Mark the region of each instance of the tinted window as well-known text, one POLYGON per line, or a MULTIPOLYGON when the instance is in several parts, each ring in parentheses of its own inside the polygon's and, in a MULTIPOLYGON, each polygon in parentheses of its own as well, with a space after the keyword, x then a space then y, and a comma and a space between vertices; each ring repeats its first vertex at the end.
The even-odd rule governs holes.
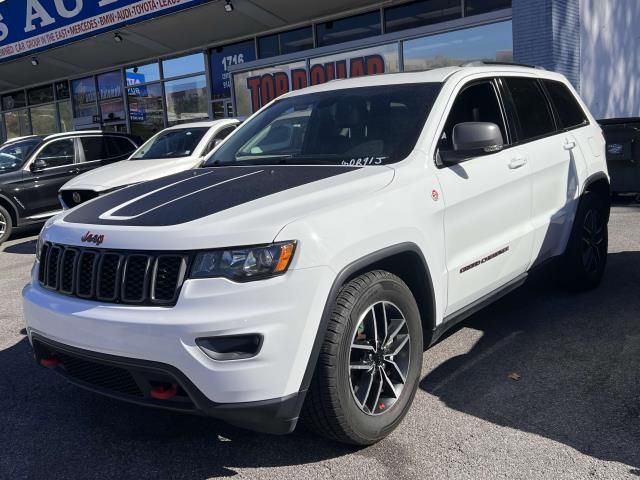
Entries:
POLYGON ((465 0, 465 14, 466 16, 489 12, 506 8, 511 8, 512 0, 465 0))
POLYGON ((128 139, 121 137, 106 137, 107 147, 107 151, 110 158, 119 157, 128 157, 135 149, 134 145, 128 139))
POLYGON ((156 159, 173 158, 190 156, 193 152, 209 128, 205 127, 198 127, 196 128, 187 128, 165 131, 154 137, 144 144, 130 160, 156 159))
POLYGON ((439 144, 441 150, 453 150, 452 136, 455 125, 465 122, 490 122, 499 126, 505 143, 507 142, 505 126, 498 99, 494 88, 492 82, 481 82, 468 87, 458 94, 447 119, 439 144))
POLYGON ((29 105, 37 105, 43 103, 54 102, 54 91, 52 85, 47 85, 47 86, 30 89, 27 93, 29 105))
POLYGON ((61 82, 57 82, 55 85, 56 96, 57 100, 69 99, 70 95, 69 85, 67 81, 63 81, 61 82))
POLYGON ((81 140, 85 158, 85 162, 88 162, 102 160, 108 158, 108 156, 105 139, 102 137, 83 137, 81 140))
POLYGON ((549 105, 540 85, 536 79, 518 78, 505 78, 504 81, 511 94, 516 111, 516 115, 519 123, 519 140, 523 141, 551 133, 555 131, 555 127, 552 115, 549 109, 549 105))
POLYGON ((280 36, 277 34, 267 36, 258 38, 258 49, 260 58, 266 58, 276 56, 280 54, 279 37, 280 36))
POLYGON ((210 165, 239 162, 266 164, 274 163, 311 164, 375 165, 395 162, 403 159, 413 150, 441 84, 427 84, 388 85, 382 86, 344 89, 307 94, 281 99, 246 123, 217 149, 206 163, 210 165))
POLYGON ((381 34, 380 12, 376 11, 369 13, 323 23, 317 25, 317 36, 318 46, 325 46, 364 38, 381 34))
POLYGON ((20 91, 14 93, 3 96, 1 101, 3 110, 9 110, 26 106, 26 99, 24 91, 20 91))
POLYGON ((302 28, 282 33, 281 32, 280 37, 281 54, 293 53, 307 49, 313 48, 313 36, 311 27, 302 28))
POLYGON ((13 142, 0 147, 0 172, 11 170, 21 167, 24 162, 28 157, 35 147, 41 143, 41 139, 30 139, 28 140, 13 142))
POLYGON ((460 0, 421 0, 385 9, 385 31, 389 33, 405 29, 418 27, 461 17, 462 12, 462 8, 460 0))
POLYGON ((52 167, 57 167, 72 164, 74 163, 74 143, 73 139, 64 139, 60 140, 54 141, 45 146, 42 151, 38 154, 37 161, 39 162, 43 162, 43 167, 47 168, 52 167))
POLYGON ((543 82, 553 103, 561 124, 562 128, 569 128, 585 124, 588 122, 586 115, 570 90, 563 83, 549 80, 544 80, 543 82))

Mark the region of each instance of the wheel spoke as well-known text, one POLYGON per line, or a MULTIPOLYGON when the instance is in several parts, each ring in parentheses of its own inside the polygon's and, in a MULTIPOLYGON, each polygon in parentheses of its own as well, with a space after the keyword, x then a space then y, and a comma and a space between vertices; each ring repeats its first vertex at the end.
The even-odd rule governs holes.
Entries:
POLYGON ((376 410, 381 396, 383 384, 384 381, 382 377, 381 370, 382 369, 378 368, 378 386, 377 391, 374 398, 375 398, 372 408, 370 409, 373 414, 376 410))
POLYGON ((399 338, 398 342, 391 346, 389 347, 394 349, 389 352, 389 354, 394 356, 399 354, 406 345, 407 345, 410 338, 408 334, 403 334, 405 335, 399 336, 397 336, 402 338, 399 338))
POLYGON ((364 361, 356 361, 350 363, 350 370, 368 370, 372 368, 373 368, 373 366, 372 362, 364 361))
POLYGON ((376 350, 372 345, 366 344, 360 344, 352 343, 351 348, 354 349, 368 351, 375 352, 376 350))
POLYGON ((373 383, 374 377, 374 370, 376 369, 372 369, 364 373, 360 378, 357 387, 357 391, 354 390, 354 394, 355 398, 361 408, 366 407, 367 409, 366 403, 370 394, 373 383), (364 391, 364 394, 360 393, 364 391))
POLYGON ((398 324, 393 330, 384 346, 387 348, 392 344, 395 338, 405 325, 406 323, 407 322, 403 319, 399 319, 401 320, 397 320, 398 324))
POLYGON ((387 363, 392 366, 400 378, 402 383, 402 384, 406 383, 406 379, 400 368, 397 363, 390 358, 385 358, 386 363, 387 363))
POLYGON ((378 337, 377 317, 375 311, 375 305, 370 308, 370 310, 372 314, 373 327, 374 331, 374 339, 376 346, 378 345, 379 335, 378 337))
POLYGON ((384 333, 383 337, 381 340, 381 344, 384 345, 387 340, 388 334, 388 323, 387 314, 386 303, 382 302, 383 319, 384 333))
POLYGON ((395 388, 394 384, 391 381, 384 369, 385 368, 380 368, 381 375, 384 381, 391 391, 395 399, 399 398, 399 395, 395 388))

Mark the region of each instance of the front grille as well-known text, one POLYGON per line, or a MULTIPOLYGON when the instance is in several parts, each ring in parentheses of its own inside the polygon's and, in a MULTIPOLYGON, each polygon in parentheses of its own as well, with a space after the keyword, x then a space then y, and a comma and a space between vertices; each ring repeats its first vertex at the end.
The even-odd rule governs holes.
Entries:
POLYGON ((188 262, 188 255, 177 254, 113 251, 62 246, 45 242, 41 252, 38 276, 40 284, 47 289, 86 299, 112 303, 165 305, 169 306, 175 304, 186 274, 188 262))

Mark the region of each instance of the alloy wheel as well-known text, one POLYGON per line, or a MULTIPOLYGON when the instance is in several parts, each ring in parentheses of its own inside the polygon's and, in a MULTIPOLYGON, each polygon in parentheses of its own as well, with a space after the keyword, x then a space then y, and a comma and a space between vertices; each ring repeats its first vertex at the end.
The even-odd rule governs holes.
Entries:
POLYGON ((600 267, 606 254, 603 248, 606 248, 605 239, 605 224, 604 219, 599 211, 595 209, 590 209, 585 214, 582 231, 582 259, 585 270, 589 273, 596 273, 600 267))
POLYGON ((7 227, 7 220, 3 214, 3 213, 0 212, 0 237, 1 239, 4 235, 6 231, 7 227))
POLYGON ((349 363, 350 386, 353 397, 361 411, 368 415, 379 415, 388 411, 401 396, 409 372, 411 348, 410 335, 405 317, 401 310, 391 302, 381 301, 370 306, 360 318, 351 343, 349 363))

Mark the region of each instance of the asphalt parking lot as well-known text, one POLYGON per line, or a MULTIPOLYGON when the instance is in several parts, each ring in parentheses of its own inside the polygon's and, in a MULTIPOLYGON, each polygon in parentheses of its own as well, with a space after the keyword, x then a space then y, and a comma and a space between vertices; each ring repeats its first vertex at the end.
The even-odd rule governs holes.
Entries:
POLYGON ((201 479, 232 476, 281 479, 350 478, 521 479, 640 478, 640 206, 615 206, 610 223, 610 256, 603 286, 588 294, 572 294, 559 289, 542 276, 473 317, 424 354, 421 386, 409 415, 397 431, 377 445, 362 449, 348 448, 325 441, 302 430, 281 438, 243 431, 214 420, 146 409, 93 395, 68 384, 63 379, 35 365, 23 328, 20 291, 27 281, 35 247, 35 231, 23 232, 0 249, 0 478, 99 479, 201 479))

